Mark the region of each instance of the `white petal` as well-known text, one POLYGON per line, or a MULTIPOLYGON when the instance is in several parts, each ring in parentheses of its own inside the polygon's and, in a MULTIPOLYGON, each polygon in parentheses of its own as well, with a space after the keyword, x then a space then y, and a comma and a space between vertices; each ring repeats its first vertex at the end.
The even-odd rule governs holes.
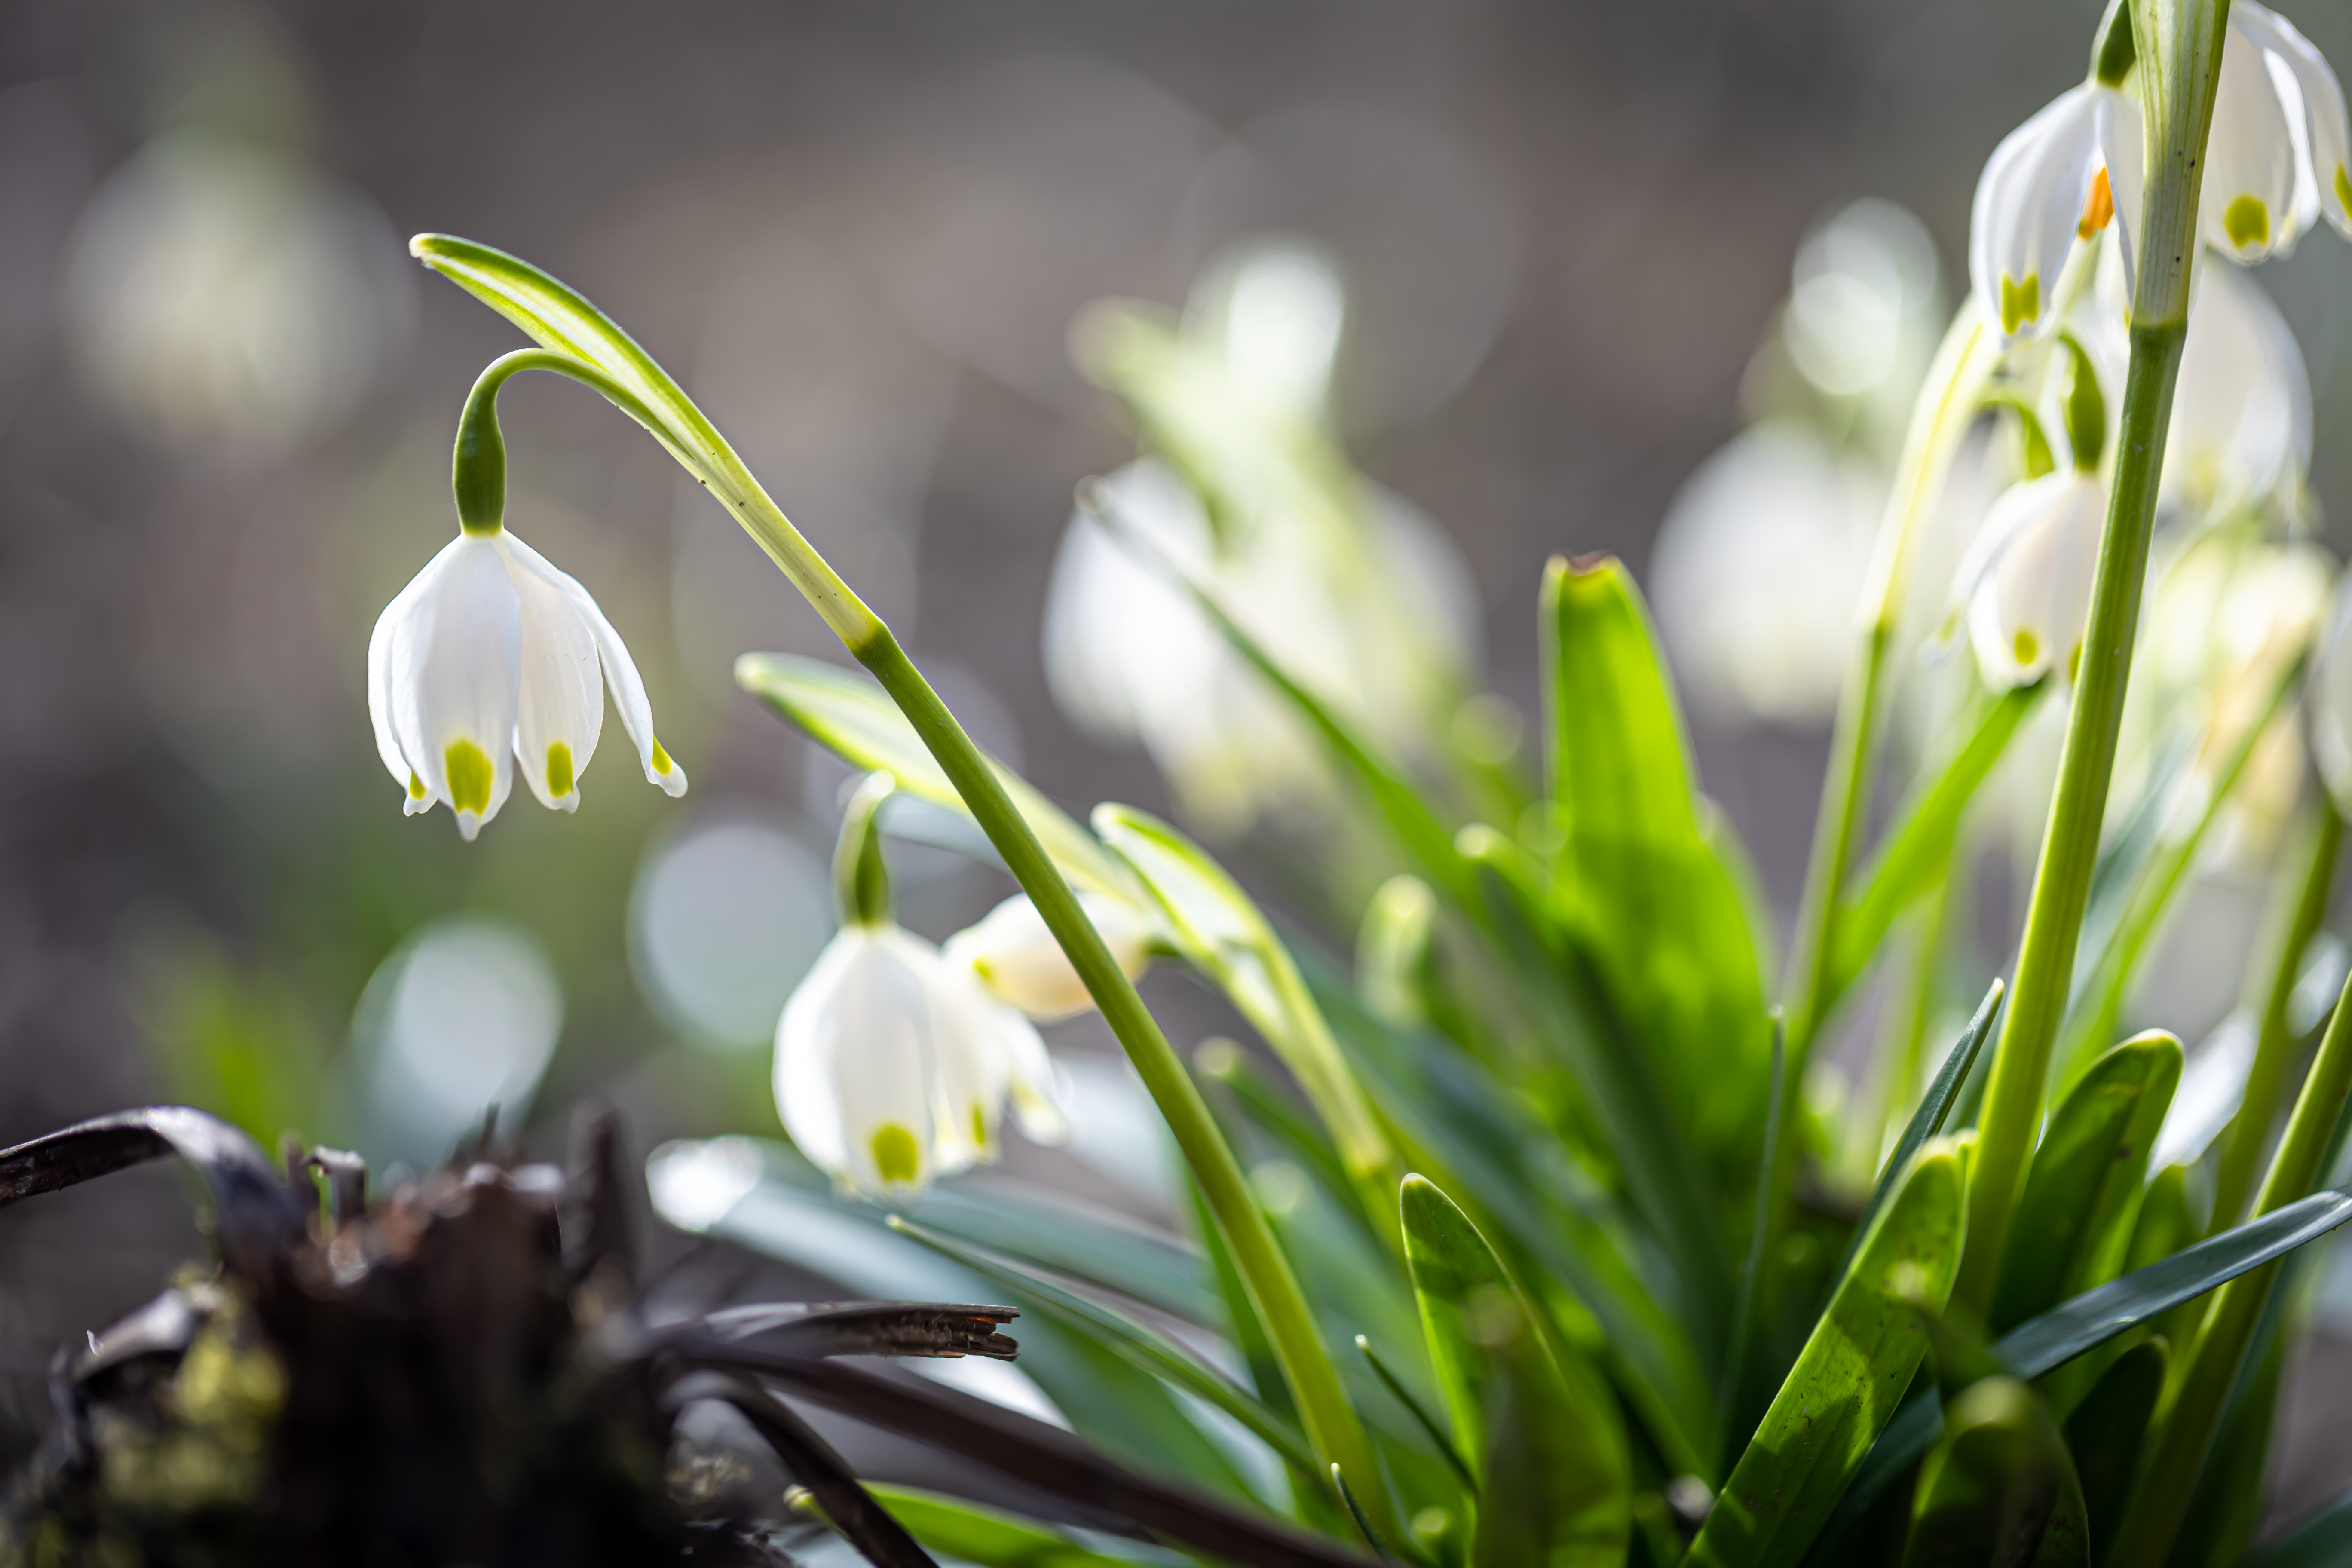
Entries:
POLYGON ((2070 677, 2087 619, 2105 511, 2105 491, 2094 478, 2063 469, 2008 490, 1996 504, 1985 525, 2007 538, 1969 601, 1970 639, 1986 682, 1999 689, 2026 683, 2055 667, 2070 677))
POLYGON ((2339 810, 2352 811, 2352 579, 2346 579, 2347 585, 2339 588, 2331 625, 2317 661, 2309 722, 2314 760, 2339 810))
POLYGON ((518 540, 511 540, 510 559, 562 592, 580 613, 595 644, 624 727, 638 752, 646 778, 673 797, 683 795, 688 784, 683 770, 660 745, 655 732, 649 701, 640 675, 621 638, 586 588, 518 540))
POLYGON ((2346 97, 2337 76, 2315 47, 2286 19, 2251 0, 2234 0, 2230 21, 2285 65, 2303 100, 2310 168, 2320 209, 2338 230, 2352 238, 2352 127, 2347 127, 2346 97))
POLYGON ((928 942, 891 927, 887 933, 909 972, 918 976, 925 990, 936 1146, 941 1171, 953 1172, 998 1158, 997 1123, 1009 1070, 999 1041, 1007 1011, 987 995, 971 972, 950 963, 928 942))
POLYGON ((2293 500, 2309 464, 2312 438, 2311 391, 2305 363, 2291 330, 2265 292, 2246 271, 2229 266, 2208 266, 2191 311, 2165 455, 2161 493, 2166 506, 2210 514, 2278 496, 2293 500))
POLYGON ((940 1172, 936 1152, 926 986, 880 931, 853 927, 837 933, 787 1004, 778 1026, 775 1089, 780 1115, 802 1152, 841 1182, 877 1195, 901 1201, 915 1194, 940 1172))
POLYGON ((2109 177, 2120 256, 2126 278, 2133 277, 2136 265, 2135 241, 2139 228, 2144 195, 2145 131, 2137 101, 2119 89, 2098 88, 2097 139, 2109 177))
MULTIPOLYGON (((949 939, 944 950, 948 962, 970 968, 996 999, 1043 1023, 1071 1017, 1094 1006, 1091 995, 1034 905, 1024 893, 1004 900, 978 923, 949 939)), ((1148 965, 1152 928, 1146 914, 1126 900, 1082 891, 1078 900, 1130 980, 1140 975, 1148 965)))
POLYGON ((2004 139, 1987 161, 1971 205, 1970 285, 1989 320, 2000 324, 2009 336, 2039 336, 2056 320, 2055 289, 2102 163, 2101 123, 2113 119, 2112 91, 2092 84, 2069 89, 2004 139))
POLYGON ((510 789, 518 681, 520 605, 497 548, 489 540, 460 535, 436 561, 431 583, 407 615, 392 626, 384 656, 393 734, 433 799, 450 806, 468 840, 498 813, 510 789))
POLYGON ((2301 164, 2296 145, 2301 105, 2284 99, 2268 63, 2270 57, 2235 17, 2225 42, 2200 200, 2200 226, 2206 244, 2239 261, 2251 264, 2291 250, 2296 237, 2297 182, 2301 164))
POLYGON ((410 634, 403 630, 414 617, 451 553, 446 546, 396 595, 375 622, 369 643, 367 672, 369 712, 380 757, 402 790, 404 816, 430 809, 434 799, 425 787, 419 772, 410 762, 394 730, 395 694, 392 677, 394 647, 410 634))
POLYGON ((552 569, 534 554, 527 565, 517 552, 529 550, 509 532, 497 537, 520 606, 520 684, 514 745, 518 764, 535 795, 546 805, 569 811, 579 805, 578 777, 588 767, 600 734, 604 708, 604 687, 593 633, 572 597, 544 574, 552 569))
POLYGON ((1068 1094, 1065 1081, 1034 1026, 1017 1011, 1006 1006, 998 1012, 998 1037, 1010 1100, 1024 1136, 1034 1143, 1059 1146, 1069 1139, 1068 1094))

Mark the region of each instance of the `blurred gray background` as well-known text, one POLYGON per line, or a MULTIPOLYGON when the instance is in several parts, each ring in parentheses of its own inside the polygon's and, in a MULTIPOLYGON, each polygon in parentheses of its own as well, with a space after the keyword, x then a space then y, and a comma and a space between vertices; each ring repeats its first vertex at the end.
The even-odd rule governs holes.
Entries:
MULTIPOLYGON (((404 255, 412 231, 456 232, 527 256, 590 294, 681 377, 801 525, 885 615, 979 731, 1059 799, 1167 804, 1145 763, 1083 741, 1048 698, 1035 629, 1074 482, 1129 459, 1133 438, 1064 346, 1072 314, 1106 294, 1179 303, 1201 267, 1235 238, 1286 231, 1321 243, 1350 285, 1339 408, 1360 465, 1441 520, 1475 571, 1497 690, 1532 700, 1536 574, 1549 552, 1620 552, 1639 570, 1675 488, 1742 423, 1742 386, 1809 227, 1857 196, 1892 198, 1926 223, 1953 298, 1975 174, 1999 136, 2080 76, 2093 0, 1556 0, 966 3, 684 0, 659 5, 434 0, 228 5, 12 0, 0 30, 0 1143, 122 1105, 167 1097, 421 1161, 449 1135, 433 1108, 394 1105, 399 1048, 476 982, 509 999, 512 1057, 478 1087, 532 1148, 560 1148, 562 1107, 591 1090, 620 1099, 640 1147, 688 1132, 775 1131, 756 1037, 825 931, 821 866, 839 774, 730 685, 742 649, 830 650, 824 630, 753 547, 640 433, 577 387, 528 380, 506 396, 516 531, 591 586, 630 642, 694 793, 675 805, 637 782, 614 730, 572 819, 519 797, 469 849, 441 814, 404 821, 370 745, 362 666, 374 615, 450 533, 447 445, 470 378, 519 335, 404 255), (509 970, 429 988, 454 917, 495 923, 509 970), (716 910, 749 948, 718 967, 670 910, 716 910)), ((45 1416, 40 1370, 53 1346, 135 1305, 199 1247, 173 1175, 151 1170, 0 1216, 0 1457, 26 1452, 45 1416)), ((1825 742, 1818 726, 1700 722, 1704 780, 1741 826, 1783 918, 1796 897, 1825 742)), ((2317 395, 2316 495, 2340 514, 2352 492, 2344 428, 2352 258, 2326 232, 2261 277, 2297 327, 2317 395)), ((902 869, 908 922, 937 937, 1004 894, 1003 883, 915 856, 902 869)), ((2348 1461, 2306 1441, 2286 1461, 2287 1501, 2340 1484, 2348 1461)), ((2331 3, 2290 10, 2336 61, 2352 61, 2352 14, 2331 3)), ((1179 1018, 1218 1026, 1197 992, 1153 982, 1179 1018)))

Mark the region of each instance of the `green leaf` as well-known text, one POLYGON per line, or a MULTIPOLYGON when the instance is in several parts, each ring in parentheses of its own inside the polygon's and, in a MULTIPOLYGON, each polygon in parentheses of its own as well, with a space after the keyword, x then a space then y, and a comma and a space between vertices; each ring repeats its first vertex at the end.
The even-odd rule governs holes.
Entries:
POLYGON ((1475 1568, 1620 1568, 1631 1535, 1630 1461, 1613 1403, 1585 1364, 1551 1342, 1532 1305, 1470 1220, 1435 1185, 1414 1174, 1405 1178, 1401 1193, 1402 1221, 1427 1345, 1452 1418, 1456 1447, 1480 1476, 1482 1495, 1470 1560, 1475 1568))
POLYGON ((2164 1383, 2169 1357, 2167 1341, 2157 1335, 2138 1342, 2110 1364, 2068 1416, 2063 1429, 2083 1488, 2091 1536, 2095 1543, 2110 1540, 2137 1468, 2144 1440, 2164 1383))
POLYGON ((2181 1074, 2182 1052, 2177 1037, 2153 1030, 2116 1047, 2095 1062, 2051 1116, 2011 1215, 1990 1318, 1990 1328, 2000 1333, 2063 1300, 2116 1278, 2125 1261, 2150 1153, 2181 1074))
MULTIPOLYGON (((926 1548, 990 1568, 1173 1568, 1191 1560, 1137 1542, 1116 1541, 1117 1554, 1089 1547, 1058 1531, 963 1500, 907 1487, 868 1482, 866 1488, 926 1548)), ((1116 1538, 1096 1537, 1108 1547, 1116 1538)))
POLYGON ((1736 879, 1707 844, 1694 785, 1680 710, 1660 658, 1646 608, 1622 564, 1612 558, 1586 567, 1555 559, 1545 572, 1542 616, 1550 790, 1566 834, 1558 860, 1564 907, 1598 962, 1606 986, 1647 1047, 1688 1128, 1708 1148, 1736 1143, 1750 1134, 1767 1091, 1768 1028, 1759 949, 1736 879))
POLYGON ((1370 1184, 1387 1182, 1391 1152, 1359 1083, 1286 948, 1254 901, 1212 857, 1171 825, 1130 807, 1108 803, 1096 808, 1091 820, 1101 839, 1155 901, 1180 952, 1214 983, 1281 1058, 1323 1122, 1364 1202, 1386 1207, 1384 1184, 1376 1199, 1370 1184))
POLYGON ((1990 1037, 2006 991, 2004 982, 1996 978, 1976 1013, 1958 1037, 1884 1165, 1871 1196, 1853 1233, 1836 1275, 1842 1279, 1876 1216, 1894 1192, 1917 1150, 1942 1131, 1985 1041, 1990 1037))
POLYGON ((2288 1535, 2246 1558, 2242 1568, 2352 1568, 2352 1491, 2347 1491, 2288 1535))
POLYGON ((1721 1467, 1727 1467, 1749 1436, 1744 1418, 1748 1409, 1747 1388, 1751 1345, 1756 1333, 1756 1302, 1768 1258, 1774 1210, 1772 1175, 1778 1165, 1787 1099, 1784 1038, 1776 1017, 1771 1044, 1771 1084, 1758 1176, 1748 1253, 1741 1272, 1722 1370, 1718 1381, 1718 1411, 1723 1422, 1721 1467))
POLYGON ((1822 1014, 1842 994, 1876 951, 1894 921, 1941 876, 1965 810, 2049 685, 2047 680, 2009 690, 1988 704, 1974 731, 1906 807, 1836 923, 1837 956, 1819 1009, 1822 1014))
POLYGON ((2086 1568, 2091 1558, 2084 1500, 2063 1439, 2043 1404, 2028 1384, 2013 1377, 1993 1376, 1973 1384, 1948 1411, 1945 1434, 1921 1468, 1904 1568, 2086 1568))
POLYGON ((1172 1384, 1225 1411, 1307 1478, 1315 1478, 1318 1468, 1297 1427, 1181 1345, 1108 1305, 1085 1298, 1012 1262, 962 1244, 894 1215, 888 1227, 1006 1287, 1075 1332, 1092 1338, 1146 1372, 1172 1384))
POLYGON ((1962 1183, 1959 1160, 1948 1140, 1927 1144, 1913 1161, 1895 1196, 1879 1217, 1717 1499, 1686 1559, 1689 1568, 1770 1568, 1800 1560, 1891 1417, 1928 1346, 1915 1303, 1940 1310, 1957 1273, 1962 1237, 1962 1183))
MULTIPOLYGON (((969 809, 903 713, 882 689, 863 673, 810 658, 773 653, 751 653, 736 660, 736 683, 810 736, 859 768, 887 770, 908 794, 968 816, 969 809)), ((1090 833, 1003 764, 992 763, 998 778, 1059 869, 1076 887, 1135 900, 1134 884, 1090 833)))

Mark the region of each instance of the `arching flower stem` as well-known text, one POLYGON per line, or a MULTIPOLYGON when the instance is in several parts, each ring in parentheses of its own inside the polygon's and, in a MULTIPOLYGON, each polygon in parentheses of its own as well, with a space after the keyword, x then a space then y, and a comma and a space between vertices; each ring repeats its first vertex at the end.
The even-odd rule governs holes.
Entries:
POLYGON ((2065 1010, 2110 784, 2146 574, 2164 449, 2187 326, 2191 261, 2197 250, 2199 188, 2227 25, 2228 0, 2136 0, 2133 12, 2148 145, 2144 229, 2138 246, 2120 437, 2099 563, 2054 798, 2039 860, 2005 1026, 1993 1059, 1970 1176, 1969 1230, 1955 1298, 1982 1311, 1988 1303, 2019 1181, 2041 1119, 2049 1060, 2065 1010))
MULTIPOLYGON (((1226 1240, 1319 1459, 1338 1466, 1378 1527, 1393 1539, 1402 1532, 1382 1470, 1348 1399, 1307 1300, 1239 1163, 1183 1064, 983 755, 877 616, 861 601, 769 497, 708 418, 646 352, 580 294, 517 258, 454 237, 425 235, 412 240, 412 253, 507 317, 545 347, 506 355, 485 373, 473 395, 487 407, 502 381, 522 369, 553 370, 594 387, 646 428, 744 527, 896 702, 933 755, 1066 953, 1155 1101, 1226 1240)), ((489 449, 478 439, 473 460, 489 473, 489 449)))
POLYGON ((496 533, 502 525, 506 495, 506 452, 496 408, 499 393, 509 379, 524 371, 539 370, 567 376, 596 390, 657 437, 662 433, 657 418, 633 392, 593 364, 571 355, 544 349, 515 350, 492 362, 478 376, 461 412, 452 464, 453 490, 461 525, 469 534, 496 533))

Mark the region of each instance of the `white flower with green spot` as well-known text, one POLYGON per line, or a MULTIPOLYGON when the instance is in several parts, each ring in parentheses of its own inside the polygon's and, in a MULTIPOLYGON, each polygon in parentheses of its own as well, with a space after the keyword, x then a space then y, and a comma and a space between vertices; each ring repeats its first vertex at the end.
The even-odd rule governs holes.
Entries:
POLYGON ((1053 1063, 1034 1028, 1020 1012, 991 996, 968 962, 959 962, 894 921, 876 816, 892 788, 887 773, 875 773, 852 801, 835 865, 844 923, 788 1001, 777 1026, 774 1089, 779 1116, 799 1151, 842 1186, 892 1202, 909 1202, 933 1180, 998 1158, 1001 1112, 1009 1094, 1024 1134, 1036 1142, 1060 1142, 1067 1129, 1053 1063))
MULTIPOLYGON (((979 922, 950 938, 943 950, 948 961, 968 967, 992 995, 1038 1023, 1059 1022, 1091 1009, 1095 1004, 1084 983, 1028 895, 1019 894, 1002 902, 979 922)), ((1138 979, 1149 965, 1154 924, 1144 911, 1127 900, 1083 890, 1076 896, 1128 978, 1138 979)))
POLYGON ((2253 0, 2232 0, 2200 199, 2200 217, 2207 245, 2247 265, 2288 251, 2323 213, 2338 230, 2352 238, 2352 131, 2347 131, 2346 100, 2337 77, 2315 47, 2291 23, 2253 0))
POLYGON ((2041 338, 2062 314, 2056 293, 2060 275, 2078 240, 2088 243, 2114 220, 2126 256, 2140 211, 2143 135, 2138 107, 2122 89, 2095 78, 2063 94, 1999 143, 1980 175, 1972 204, 1969 250, 1970 289, 1985 317, 2011 339, 2041 338))
POLYGON ((412 816, 446 804, 469 842, 507 800, 517 767, 542 805, 569 812, 579 805, 579 783, 600 738, 607 684, 649 780, 675 797, 687 790, 686 775, 656 737, 645 686, 625 645, 586 589, 497 523, 467 525, 386 607, 371 636, 368 662, 370 710, 380 757, 404 792, 404 811, 412 816))

